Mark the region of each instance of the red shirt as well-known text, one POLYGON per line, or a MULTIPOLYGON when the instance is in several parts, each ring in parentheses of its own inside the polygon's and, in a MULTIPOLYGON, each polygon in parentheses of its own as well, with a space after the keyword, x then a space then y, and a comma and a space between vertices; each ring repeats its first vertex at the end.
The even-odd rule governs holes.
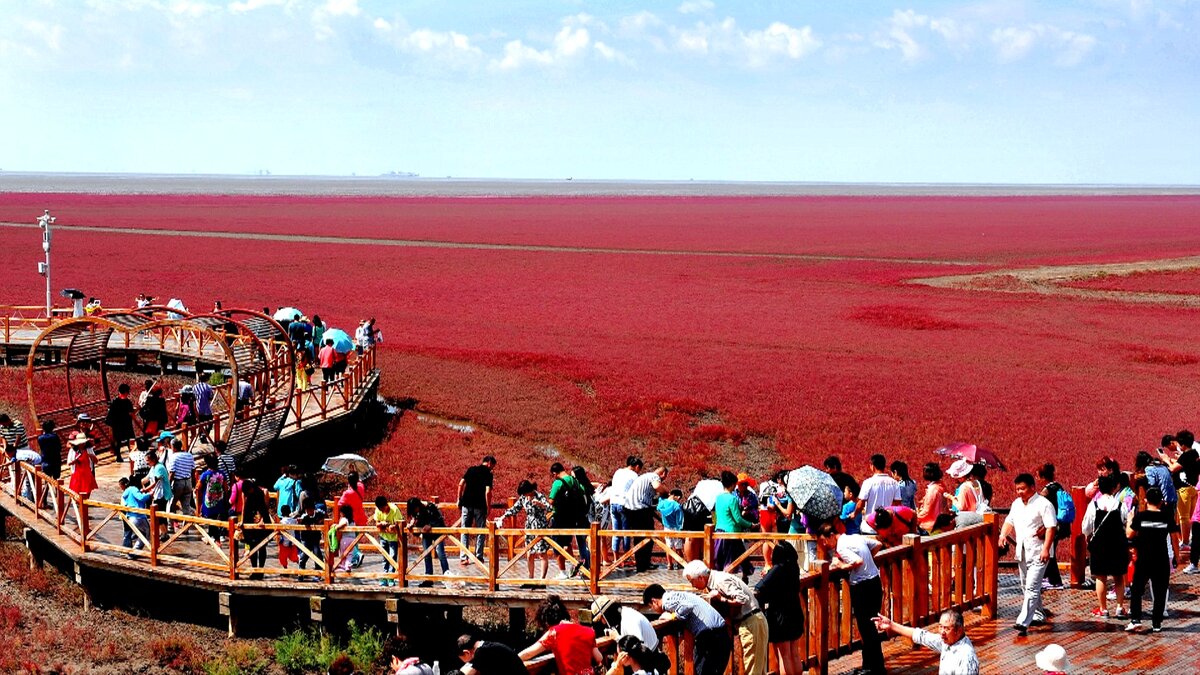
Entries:
POLYGON ((365 490, 360 482, 357 487, 357 491, 353 490, 348 487, 342 494, 337 503, 339 508, 343 505, 350 505, 353 512, 353 518, 355 526, 362 526, 367 524, 367 517, 364 510, 363 501, 365 494, 365 490))
POLYGON ((593 662, 592 655, 596 645, 594 629, 575 623, 564 622, 548 629, 539 641, 542 646, 550 650, 556 658, 557 672, 561 675, 591 675, 593 662))
POLYGON ((336 361, 336 351, 330 344, 320 349, 318 354, 319 364, 320 368, 332 368, 336 361))

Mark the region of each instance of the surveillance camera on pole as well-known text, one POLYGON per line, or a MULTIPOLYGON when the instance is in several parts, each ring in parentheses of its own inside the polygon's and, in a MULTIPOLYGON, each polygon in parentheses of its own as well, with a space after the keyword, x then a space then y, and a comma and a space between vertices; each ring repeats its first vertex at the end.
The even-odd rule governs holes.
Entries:
POLYGON ((45 306, 47 318, 51 318, 52 307, 51 292, 51 271, 50 267, 51 235, 51 226, 56 220, 47 209, 37 220, 38 224, 42 231, 42 246, 45 256, 45 262, 38 262, 38 272, 46 279, 46 302, 45 306))

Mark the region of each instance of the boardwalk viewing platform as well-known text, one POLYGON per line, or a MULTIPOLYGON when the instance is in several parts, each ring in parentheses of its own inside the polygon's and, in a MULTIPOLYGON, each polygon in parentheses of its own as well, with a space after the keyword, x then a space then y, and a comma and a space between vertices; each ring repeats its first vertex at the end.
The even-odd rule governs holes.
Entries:
MULTIPOLYGON (((128 471, 103 452, 96 476, 101 487, 85 498, 31 465, 19 462, 0 469, 0 512, 21 522, 34 565, 49 560, 68 569, 88 594, 115 578, 134 584, 149 582, 208 595, 212 615, 226 619, 231 635, 257 616, 265 599, 292 604, 298 620, 322 622, 330 603, 358 603, 398 626, 414 607, 461 616, 462 607, 490 606, 508 609, 511 627, 522 629, 527 611, 552 591, 578 609, 603 592, 640 607, 641 591, 651 582, 682 591, 689 588, 676 567, 686 563, 667 539, 698 540, 703 559, 711 565, 716 541, 741 538, 754 569, 752 584, 762 576, 766 546, 783 539, 812 552, 799 583, 807 630, 799 645, 807 673, 847 672, 858 666, 858 634, 851 613, 846 575, 830 571, 826 556, 807 535, 700 532, 577 530, 525 530, 516 519, 489 522, 486 527, 462 528, 454 504, 441 504, 447 526, 424 534, 401 529, 398 553, 388 554, 374 526, 348 528, 366 561, 357 568, 326 546, 331 523, 311 527, 278 523, 249 524, 122 506, 115 482, 128 471), (639 573, 632 571, 633 550, 610 561, 595 553, 608 547, 618 534, 652 550, 657 569, 639 573), (527 573, 528 557, 543 542, 578 574, 560 579, 555 565, 545 578, 527 573), (275 554, 284 541, 309 557, 308 569, 281 563, 275 554), (555 535, 583 538, 594 555, 585 565, 578 550, 558 544, 555 535), (448 571, 434 557, 431 572, 425 566, 438 545, 446 547, 448 571), (257 531, 267 535, 254 548, 244 545, 257 531), (255 568, 252 554, 268 552, 266 564, 255 568), (475 538, 483 538, 483 557, 473 554, 475 538), (150 527, 136 527, 143 517, 150 527)), ((1053 620, 1020 638, 1011 628, 1021 596, 1015 575, 1005 568, 996 542, 1000 515, 988 514, 983 523, 936 536, 907 535, 902 543, 876 555, 884 590, 884 613, 907 625, 929 626, 947 609, 962 610, 985 672, 1036 672, 1033 654, 1052 642, 1065 647, 1077 673, 1195 672, 1200 659, 1190 647, 1200 629, 1199 577, 1175 575, 1165 632, 1153 635, 1128 635, 1122 622, 1091 617, 1095 592, 1077 587, 1044 595, 1053 620)), ((80 396, 41 410, 31 403, 31 414, 59 415, 70 431, 76 410, 95 410, 106 395, 106 372, 157 367, 165 374, 229 364, 234 379, 250 379, 257 393, 254 408, 237 413, 231 381, 223 386, 213 422, 174 430, 193 448, 202 436, 231 438, 237 424, 270 418, 283 439, 353 413, 374 390, 379 376, 371 350, 354 359, 343 376, 302 389, 291 380, 293 366, 279 361, 287 345, 260 316, 245 316, 242 328, 178 326, 156 318, 123 331, 99 322, 89 322, 64 337, 46 333, 54 323, 41 317, 6 317, 0 339, 10 361, 24 348, 30 377, 73 363, 94 379, 75 374, 80 396), (102 332, 104 348, 82 360, 71 357, 82 336, 102 332)), ((896 637, 884 645, 890 672, 937 672, 937 655, 896 637)), ((678 621, 657 620, 654 624, 672 661, 672 675, 692 675, 690 637, 678 621)), ((1073 534, 1059 549, 1076 587, 1084 580, 1082 537, 1077 520, 1073 534)), ((531 672, 554 673, 553 658, 542 657, 531 672)), ((1080 514, 1086 504, 1079 489, 1073 491, 1080 514)), ((613 652, 612 640, 601 640, 602 651, 613 652)), ((736 657, 729 673, 742 673, 736 657)))

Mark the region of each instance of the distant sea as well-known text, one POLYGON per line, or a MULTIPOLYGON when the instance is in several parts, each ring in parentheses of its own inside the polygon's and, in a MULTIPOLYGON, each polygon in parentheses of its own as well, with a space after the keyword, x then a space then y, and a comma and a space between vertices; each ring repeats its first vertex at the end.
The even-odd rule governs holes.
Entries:
POLYGON ((123 174, 0 172, 0 192, 54 192, 104 194, 196 194, 337 196, 454 197, 593 196, 934 196, 1152 195, 1200 195, 1200 186, 1148 185, 962 184, 946 183, 864 183, 604 180, 381 177, 218 175, 188 174, 123 174))

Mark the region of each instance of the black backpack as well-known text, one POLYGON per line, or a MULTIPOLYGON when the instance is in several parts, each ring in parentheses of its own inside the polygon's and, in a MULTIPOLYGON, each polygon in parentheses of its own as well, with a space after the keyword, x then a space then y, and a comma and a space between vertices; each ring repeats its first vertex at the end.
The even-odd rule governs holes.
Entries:
POLYGON ((572 526, 585 519, 587 511, 586 496, 579 485, 574 480, 558 479, 559 487, 553 505, 555 520, 567 526, 572 526))

